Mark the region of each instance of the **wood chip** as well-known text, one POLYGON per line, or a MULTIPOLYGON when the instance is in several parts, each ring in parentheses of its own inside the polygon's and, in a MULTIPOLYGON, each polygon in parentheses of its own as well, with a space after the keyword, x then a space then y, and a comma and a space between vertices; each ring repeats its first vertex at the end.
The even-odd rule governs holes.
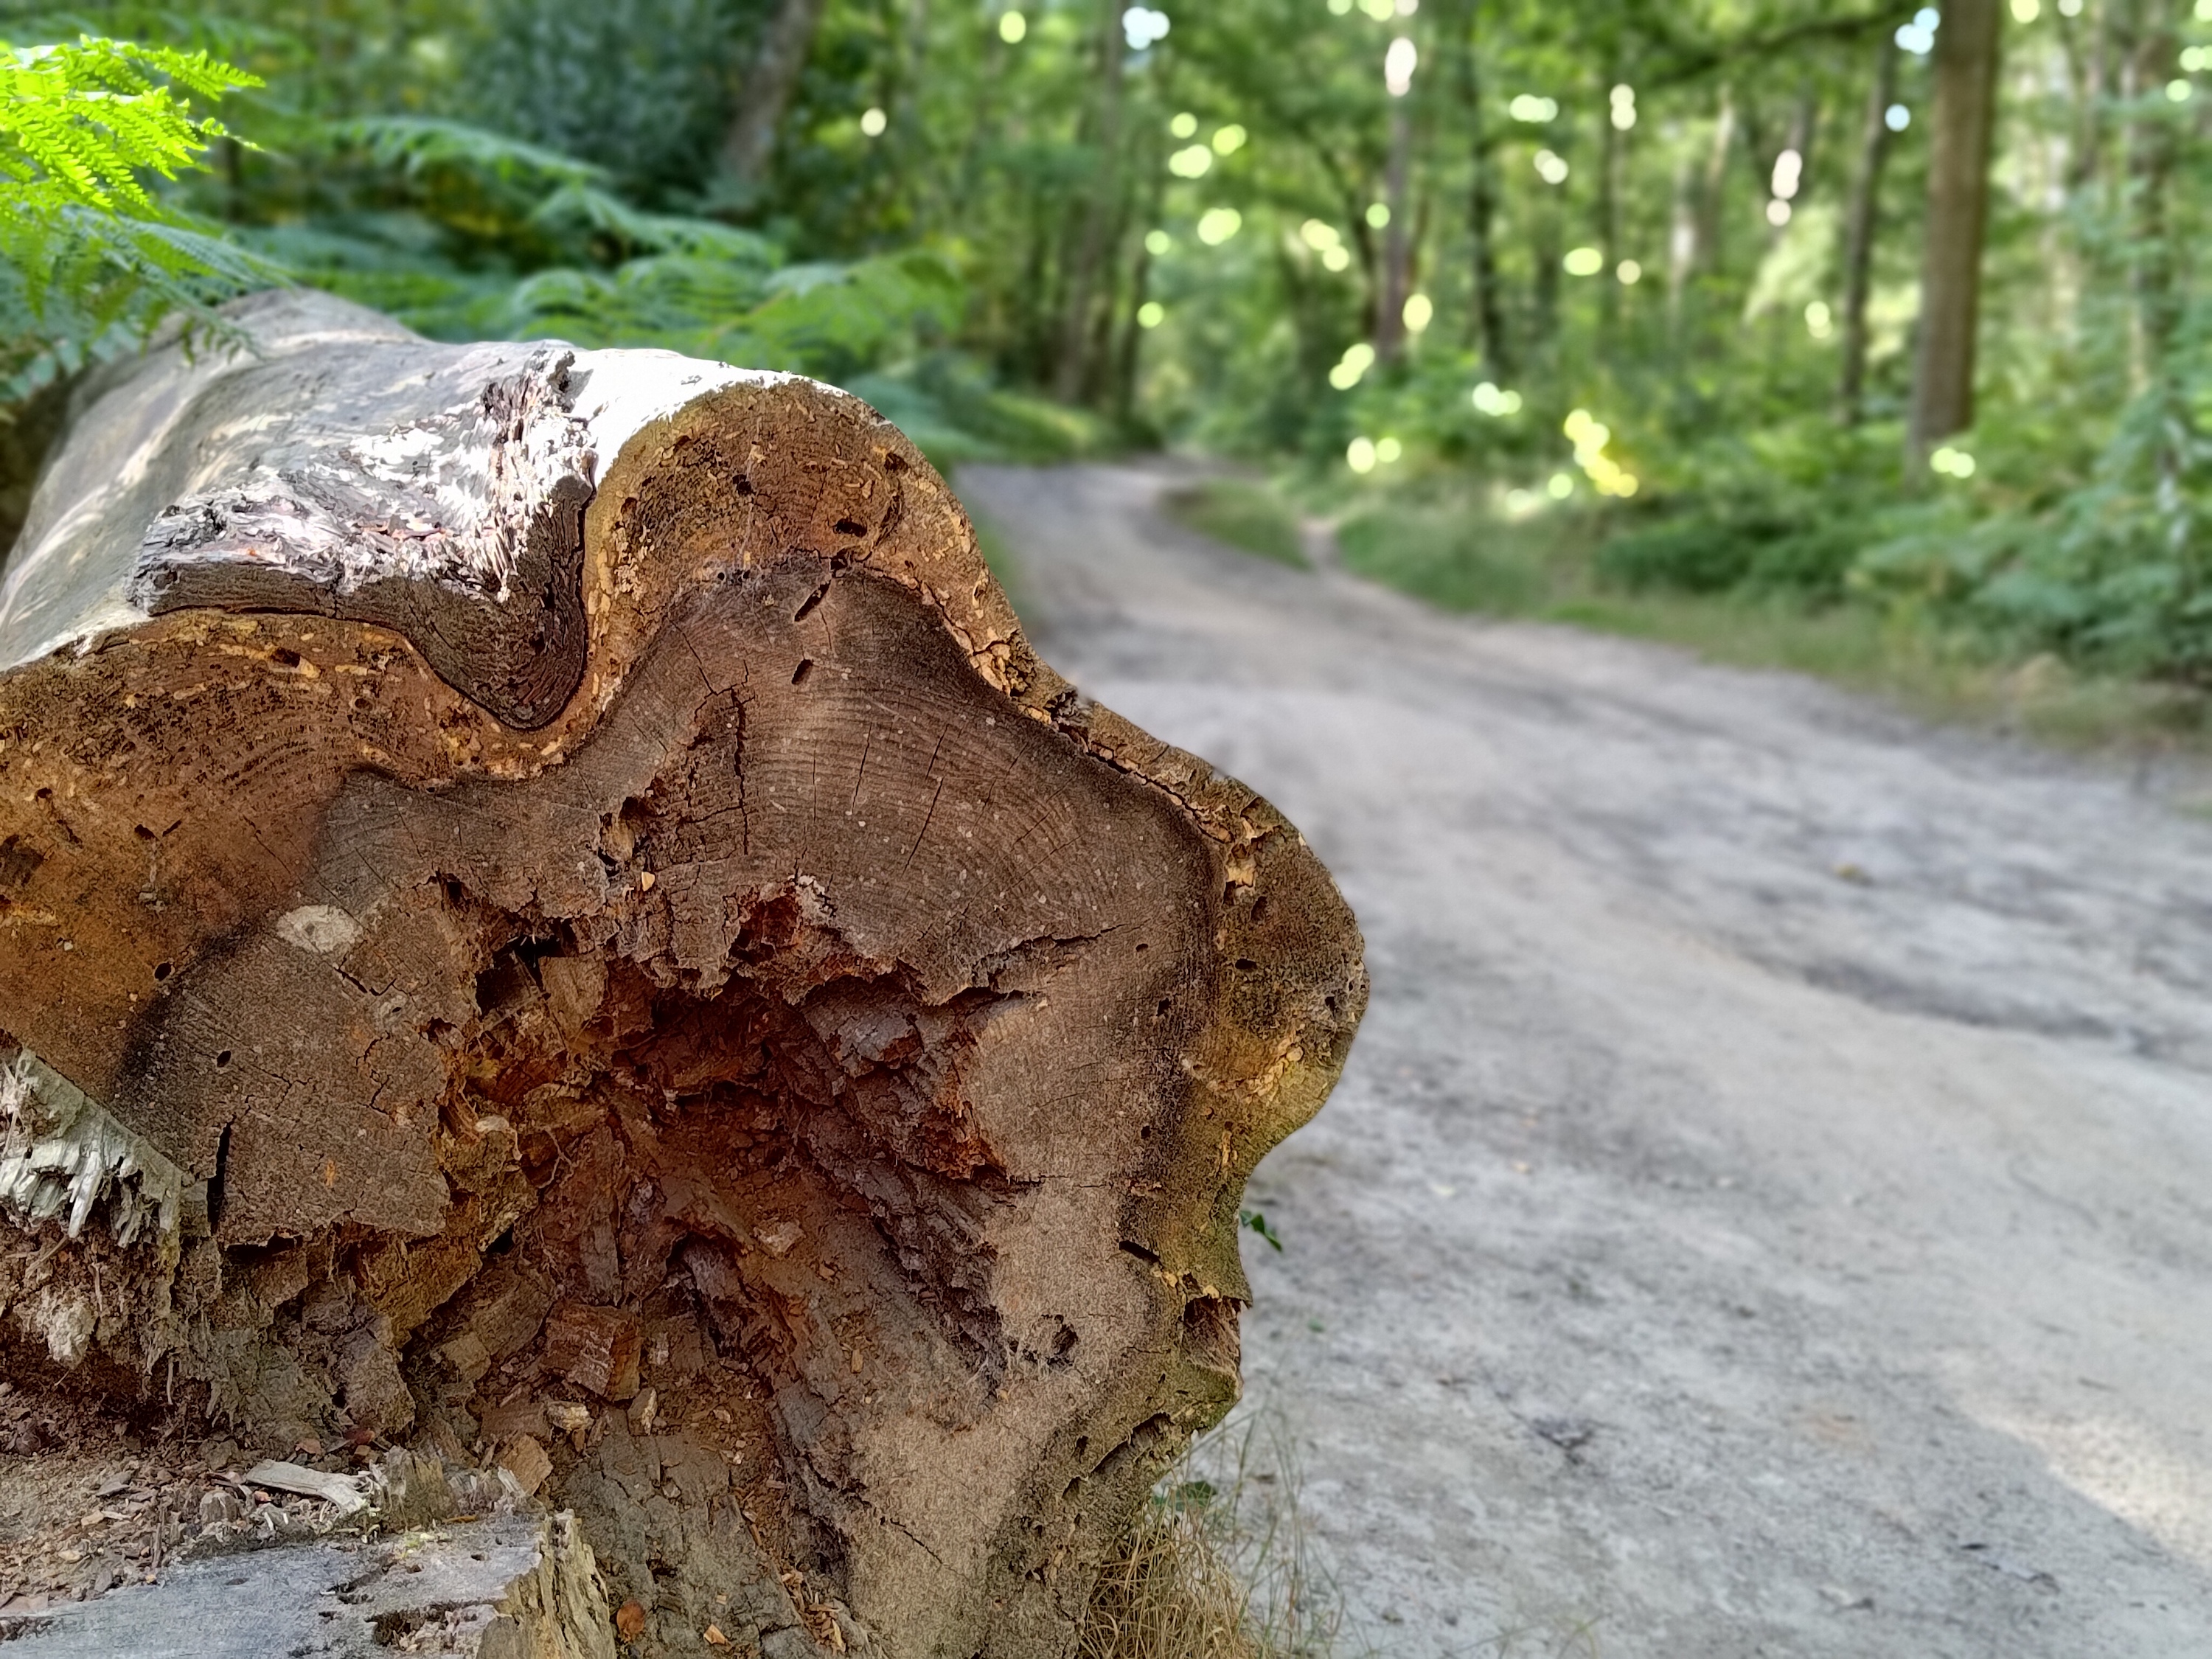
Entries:
POLYGON ((320 1499, 338 1507, 342 1515, 349 1516, 368 1507, 368 1500, 354 1478, 313 1469, 295 1463, 264 1461, 246 1472, 243 1479, 247 1484, 320 1499))
POLYGON ((481 1414, 481 1430, 485 1439, 496 1443, 523 1435, 544 1438, 550 1431, 550 1425, 545 1404, 535 1399, 522 1399, 489 1407, 481 1414))
POLYGON ((514 1475, 526 1493, 534 1495, 552 1471, 552 1462, 544 1447, 534 1437, 519 1436, 503 1443, 497 1462, 514 1475))
POLYGON ((571 1303, 556 1308, 546 1321, 544 1362, 549 1370, 559 1373, 570 1382, 611 1401, 628 1401, 638 1394, 642 1337, 638 1321, 617 1310, 571 1303))

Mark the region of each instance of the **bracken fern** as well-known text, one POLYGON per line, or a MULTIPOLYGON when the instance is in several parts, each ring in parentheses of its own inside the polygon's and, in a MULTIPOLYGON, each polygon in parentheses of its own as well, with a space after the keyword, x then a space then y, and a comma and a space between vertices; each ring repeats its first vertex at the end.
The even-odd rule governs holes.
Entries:
POLYGON ((0 41, 0 399, 13 399, 93 358, 130 348, 165 316, 182 309, 204 325, 215 324, 211 303, 236 291, 281 280, 281 271, 158 199, 147 187, 146 174, 169 179, 197 166, 209 144, 229 135, 217 120, 192 112, 190 99, 218 100, 228 90, 259 84, 255 77, 205 54, 87 36, 74 43, 16 47, 0 41))

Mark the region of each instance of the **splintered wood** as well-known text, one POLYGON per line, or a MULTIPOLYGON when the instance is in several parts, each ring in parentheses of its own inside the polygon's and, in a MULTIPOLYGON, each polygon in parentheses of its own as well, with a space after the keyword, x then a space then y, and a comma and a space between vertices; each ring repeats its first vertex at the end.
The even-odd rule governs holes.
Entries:
POLYGON ((671 1652, 701 1651, 707 1626, 761 1652, 1064 1653, 1093 1572, 1161 1468, 1237 1393, 1237 1198, 1256 1159, 1317 1109, 1340 1072, 1366 995, 1356 927, 1318 860, 1266 801, 1079 696, 1031 653, 951 493, 903 437, 853 398, 817 384, 654 354, 435 345, 323 295, 246 301, 258 356, 161 351, 112 374, 53 459, 0 586, 0 1209, 18 1243, 0 1256, 0 1361, 12 1375, 68 1376, 129 1411, 204 1418, 263 1450, 404 1441, 507 1474, 580 1518, 618 1615, 671 1652))

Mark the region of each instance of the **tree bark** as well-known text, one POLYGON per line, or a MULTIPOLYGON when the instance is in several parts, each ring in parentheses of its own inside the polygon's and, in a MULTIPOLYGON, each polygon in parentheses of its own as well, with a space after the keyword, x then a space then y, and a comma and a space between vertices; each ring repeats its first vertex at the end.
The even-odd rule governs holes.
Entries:
POLYGON ((766 24, 761 43, 745 76, 736 110, 725 133, 721 161, 726 176, 743 189, 756 189, 765 179, 775 148, 778 132, 805 67, 824 9, 825 0, 781 0, 766 24))
POLYGON ((1496 183, 1485 118, 1482 78, 1475 52, 1480 5, 1469 3, 1465 27, 1455 32, 1458 45, 1456 58, 1461 102, 1469 137, 1471 168, 1468 209, 1472 338, 1488 372, 1502 380, 1512 372, 1510 352, 1504 329, 1495 253, 1496 183))
POLYGON ((1098 94, 1094 128, 1097 165, 1085 193, 1069 268, 1067 297, 1054 377, 1054 394, 1064 402, 1076 403, 1085 391, 1093 359, 1090 343, 1096 325, 1096 290, 1099 274, 1108 258, 1120 192, 1119 142, 1125 41, 1118 0, 1103 0, 1100 9, 1098 94))
POLYGON ((1928 200, 1916 374, 1907 438, 1907 465, 1917 472, 1936 442, 1972 425, 1974 416, 1974 380, 1982 255, 1984 238, 2002 10, 2000 0, 1956 0, 1944 13, 1935 50, 1928 200))
POLYGON ((615 1606, 639 1602, 643 1639, 689 1653, 708 1620, 769 1655, 812 1650, 793 1631, 886 1653, 1062 1654, 1096 1565, 1168 1458, 1237 1394, 1238 1194, 1257 1158, 1318 1107, 1342 1065, 1365 988, 1352 920, 1306 845, 1264 800, 1081 697, 1033 655, 951 494, 909 443, 854 398, 808 381, 649 353, 434 344, 326 295, 280 295, 238 308, 259 355, 159 350, 117 374, 55 454, 0 592, 0 1223, 27 1246, 0 1256, 0 1369, 62 1373, 137 1410, 203 1413, 267 1448, 404 1437, 504 1467, 580 1517, 615 1606))
MULTIPOLYGON (((1620 258, 1620 174, 1624 161, 1623 133, 1611 121, 1609 106, 1599 126, 1599 173, 1595 227, 1601 261, 1598 276, 1601 337, 1609 337, 1618 321, 1619 297, 1616 271, 1620 258)), ((1607 88, 1618 82, 1616 77, 1609 74, 1605 80, 1607 88)))
MULTIPOLYGON (((2149 387, 2162 374, 2181 316, 2167 201, 2169 182, 2177 161, 2178 136, 2171 120, 2138 116, 2129 124, 2126 143, 2129 283, 2134 307, 2130 325, 2131 381, 2138 392, 2149 387)), ((2132 43, 2130 81, 2136 99, 2158 86, 2179 56, 2179 35, 2165 7, 2153 4, 2135 20, 2139 31, 2132 43)))
POLYGON ((1894 95, 1898 50, 1892 34, 1883 33, 1876 45, 1874 73, 1863 121, 1859 156, 1846 211, 1843 262, 1844 280, 1840 332, 1840 360, 1837 401, 1838 420, 1846 427, 1856 425, 1863 413, 1864 375, 1868 349, 1867 317, 1881 179, 1891 136, 1887 117, 1894 95))
POLYGON ((1374 343, 1378 357, 1386 362, 1395 362, 1402 353, 1406 332, 1402 312, 1408 295, 1411 253, 1408 193, 1412 143, 1409 94, 1390 100, 1389 146, 1386 167, 1385 198, 1389 217, 1383 231, 1381 286, 1375 323, 1374 343))
POLYGON ((1726 221, 1728 167, 1736 146, 1741 125, 1731 88, 1722 87, 1711 142, 1707 155, 1697 204, 1696 235, 1688 265, 1688 274, 1719 269, 1723 234, 1726 221))

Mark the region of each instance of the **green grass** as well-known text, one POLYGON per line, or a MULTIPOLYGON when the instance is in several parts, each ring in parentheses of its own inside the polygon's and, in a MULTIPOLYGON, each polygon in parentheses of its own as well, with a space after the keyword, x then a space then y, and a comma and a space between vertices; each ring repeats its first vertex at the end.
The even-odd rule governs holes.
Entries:
POLYGON ((1308 568, 1297 514, 1264 485, 1242 480, 1218 478, 1171 490, 1163 497, 1163 508, 1170 518, 1218 541, 1295 568, 1308 568))
POLYGON ((2067 749, 2180 752, 2212 758, 2212 696, 2191 688, 2085 674, 2049 656, 2006 660, 1982 640, 1943 631, 1920 616, 1849 601, 1813 605, 1792 597, 1628 591, 1603 579, 1600 556, 1606 526, 1597 514, 1568 507, 1517 520, 1498 516, 1477 501, 1400 498, 1358 507, 1340 522, 1338 538, 1345 568, 1450 611, 1545 620, 1673 645, 1717 663, 1802 672, 1886 699, 1925 718, 1996 726, 2067 749))

